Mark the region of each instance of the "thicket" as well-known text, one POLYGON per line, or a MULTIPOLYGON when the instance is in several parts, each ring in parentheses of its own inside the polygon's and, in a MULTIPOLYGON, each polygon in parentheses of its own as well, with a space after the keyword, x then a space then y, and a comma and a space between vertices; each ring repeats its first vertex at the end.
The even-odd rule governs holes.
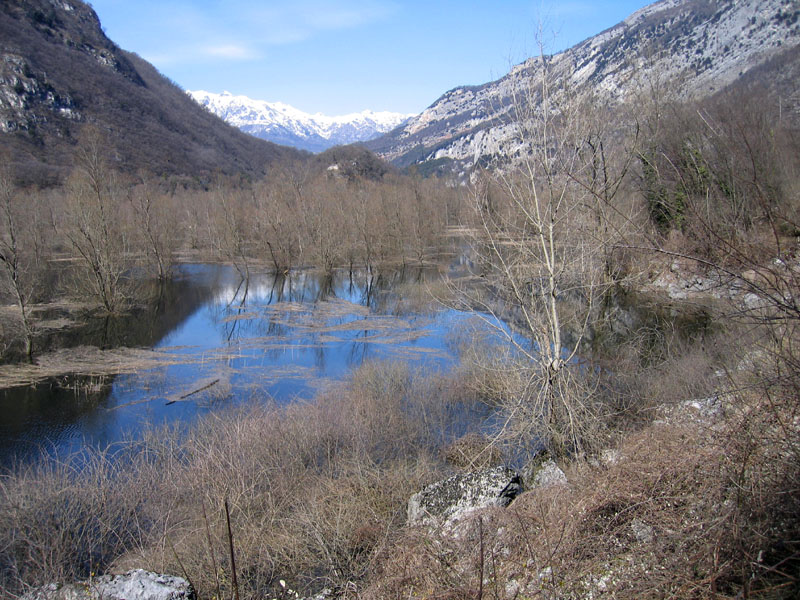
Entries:
POLYGON ((530 152, 517 166, 504 164, 484 176, 472 195, 474 273, 490 294, 477 294, 473 282, 459 290, 466 303, 505 318, 516 327, 502 332, 516 351, 506 357, 476 352, 477 392, 506 415, 495 443, 539 444, 572 469, 570 490, 534 492, 509 512, 479 517, 458 536, 432 539, 428 532, 411 531, 389 550, 367 597, 516 598, 528 594, 559 598, 604 594, 614 597, 795 597, 800 579, 800 549, 795 541, 798 528, 798 364, 796 360, 798 309, 798 125, 795 114, 783 111, 780 99, 761 89, 734 89, 701 103, 672 102, 662 93, 639 99, 637 118, 626 135, 598 124, 596 105, 573 95, 564 80, 548 76, 546 65, 539 80, 521 82, 516 102, 518 142, 530 152), (686 290, 705 288, 704 327, 684 340, 615 322, 621 291, 659 278, 686 290), (621 441, 622 457, 611 467, 591 457, 621 441), (708 402, 718 407, 715 417, 680 418, 708 402), (618 345, 601 341, 610 332, 618 345))

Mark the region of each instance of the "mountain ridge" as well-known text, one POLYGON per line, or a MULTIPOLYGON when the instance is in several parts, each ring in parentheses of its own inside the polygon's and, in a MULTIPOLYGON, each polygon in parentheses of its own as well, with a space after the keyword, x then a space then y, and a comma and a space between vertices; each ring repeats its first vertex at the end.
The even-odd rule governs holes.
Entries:
POLYGON ((319 152, 334 146, 367 141, 391 130, 400 125, 413 115, 371 110, 337 116, 328 116, 320 113, 310 114, 280 102, 268 102, 226 92, 219 94, 202 90, 186 91, 189 96, 202 106, 228 123, 251 135, 276 143, 314 152, 319 152))
POLYGON ((662 0, 637 11, 621 22, 562 52, 533 57, 515 66, 504 77, 479 85, 461 86, 447 92, 421 113, 387 134, 366 144, 371 150, 400 167, 449 163, 453 171, 464 173, 478 164, 485 164, 500 156, 512 156, 517 150, 513 144, 513 91, 520 78, 540 74, 545 60, 549 69, 581 94, 592 94, 614 106, 622 106, 633 97, 638 82, 660 78, 670 85, 682 99, 707 97, 734 83, 745 74, 780 54, 789 52, 800 43, 800 11, 795 0, 662 0))

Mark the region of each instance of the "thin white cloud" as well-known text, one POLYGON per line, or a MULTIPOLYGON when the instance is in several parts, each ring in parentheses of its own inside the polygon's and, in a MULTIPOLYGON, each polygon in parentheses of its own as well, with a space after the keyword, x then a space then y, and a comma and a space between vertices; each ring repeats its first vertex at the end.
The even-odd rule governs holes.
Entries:
POLYGON ((306 19, 309 26, 316 30, 331 30, 352 28, 383 20, 391 16, 399 8, 392 2, 343 2, 305 2, 302 13, 302 18, 306 19))
POLYGON ((260 35, 260 42, 271 45, 277 45, 302 41, 325 31, 349 29, 381 21, 391 16, 399 7, 391 0, 326 0, 296 0, 289 2, 285 1, 273 2, 266 6, 249 6, 245 11, 246 18, 239 20, 243 26, 240 31, 243 35, 253 36, 260 35))
POLYGON ((545 7, 545 12, 550 15, 558 18, 577 16, 589 16, 597 13, 600 8, 599 3, 588 2, 577 0, 579 1, 552 2, 548 2, 545 7))
POLYGON ((369 25, 390 18, 399 8, 395 0, 276 0, 261 3, 243 0, 217 0, 200 5, 184 1, 158 3, 151 0, 145 0, 150 24, 160 28, 165 34, 152 39, 145 54, 158 64, 188 62, 200 56, 237 61, 254 59, 265 55, 269 46, 285 45, 303 42, 325 32, 350 29, 369 25), (198 49, 200 40, 203 45, 198 49))
POLYGON ((258 57, 258 53, 249 48, 241 45, 231 44, 225 45, 216 45, 206 46, 201 49, 201 53, 207 56, 225 59, 238 60, 250 60, 258 57))

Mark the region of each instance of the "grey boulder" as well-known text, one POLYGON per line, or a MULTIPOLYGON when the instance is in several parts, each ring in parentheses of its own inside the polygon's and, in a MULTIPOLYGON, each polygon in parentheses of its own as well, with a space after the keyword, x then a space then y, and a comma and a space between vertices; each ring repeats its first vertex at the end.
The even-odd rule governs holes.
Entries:
POLYGON ((476 510, 493 506, 502 507, 508 506, 523 490, 522 480, 516 472, 506 467, 501 466, 468 473, 459 474, 431 484, 412 496, 408 503, 407 523, 412 526, 421 524, 434 525, 446 525, 458 520, 467 514, 476 510))

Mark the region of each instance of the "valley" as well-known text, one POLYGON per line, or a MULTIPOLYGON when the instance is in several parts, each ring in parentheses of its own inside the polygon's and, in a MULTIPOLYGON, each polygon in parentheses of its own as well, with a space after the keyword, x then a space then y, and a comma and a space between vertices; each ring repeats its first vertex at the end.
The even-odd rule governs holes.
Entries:
MULTIPOLYGON (((562 53, 540 50, 495 81, 451 89, 417 116, 368 112, 331 118, 227 93, 186 92, 143 59, 110 41, 91 6, 78 0, 9 0, 0 9, 0 437, 0 597, 13 599, 130 598, 130 585, 177 586, 145 597, 345 599, 702 598, 796 598, 800 589, 800 359, 800 95, 800 7, 792 0, 660 0, 562 53)), ((242 64, 265 58, 236 45, 213 45, 211 51, 242 64)))

